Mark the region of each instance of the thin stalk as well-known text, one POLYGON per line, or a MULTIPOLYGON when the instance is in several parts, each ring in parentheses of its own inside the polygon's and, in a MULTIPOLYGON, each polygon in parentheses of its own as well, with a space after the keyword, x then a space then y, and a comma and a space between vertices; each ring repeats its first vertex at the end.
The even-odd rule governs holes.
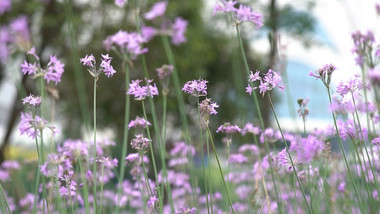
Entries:
MULTIPOLYGON (((164 92, 163 93, 163 114, 162 118, 163 122, 162 133, 162 145, 163 155, 165 158, 166 142, 166 122, 167 104, 167 91, 166 91, 164 92)), ((165 184, 166 189, 171 210, 174 211, 175 209, 172 197, 171 191, 170 184, 168 181, 168 178, 167 173, 165 170, 164 179, 166 179, 165 184)), ((164 193, 161 194, 164 195, 164 193)))
POLYGON ((87 101, 87 94, 85 88, 85 83, 83 73, 81 70, 81 66, 79 60, 79 54, 76 34, 73 20, 75 16, 72 11, 71 0, 65 0, 65 11, 66 19, 68 23, 68 30, 71 49, 71 53, 73 65, 73 72, 74 70, 76 88, 79 100, 79 104, 82 120, 85 124, 86 128, 90 125, 89 111, 89 107, 87 101))
MULTIPOLYGON (((378 192, 380 192, 380 190, 377 178, 377 173, 375 173, 374 168, 372 164, 372 161, 369 155, 367 148, 365 144, 365 139, 362 128, 359 117, 358 112, 356 107, 356 103, 352 93, 351 94, 354 106, 356 118, 357 118, 359 128, 362 139, 364 144, 363 146, 367 156, 371 171, 374 178, 375 184, 376 187, 378 192)), ((380 194, 378 194, 379 199, 380 201, 380 194)), ((356 129, 356 125, 355 123, 355 127, 356 129)), ((354 115, 353 117, 355 118, 354 115)), ((364 157, 364 154, 363 155, 364 157)))
MULTIPOLYGON (((152 160, 154 172, 157 188, 160 189, 160 186, 158 182, 158 176, 156 164, 155 159, 154 152, 152 144, 151 137, 148 125, 146 128, 146 129, 149 141, 150 152, 152 160)), ((144 100, 141 101, 142 105, 142 106, 144 117, 145 120, 148 121, 146 113, 145 105, 144 104, 144 100)), ((159 200, 162 204, 163 200, 163 194, 162 196, 161 191, 158 191, 159 200)), ((161 138, 157 139, 159 141, 160 139, 161 138)), ((159 208, 162 209, 162 206, 159 208)), ((144 167, 144 162, 143 165, 144 167)))
POLYGON ((93 199, 94 197, 93 204, 93 212, 96 214, 97 209, 97 205, 96 192, 97 194, 96 175, 97 168, 96 160, 96 156, 97 152, 96 147, 96 110, 96 98, 97 96, 96 91, 97 81, 97 77, 94 77, 93 99, 93 128, 94 134, 93 139, 94 143, 93 148, 93 199))
MULTIPOLYGON (((339 130, 337 125, 336 118, 334 112, 332 112, 332 113, 334 124, 338 138, 339 145, 342 152, 347 170, 352 184, 354 189, 355 195, 358 201, 359 206, 362 213, 365 213, 361 203, 360 200, 360 199, 355 182, 352 175, 347 159, 343 145, 342 140, 340 136, 339 130)), ((326 86, 327 92, 329 99, 330 105, 332 102, 329 86, 326 86)))
POLYGON ((209 136, 211 140, 211 144, 215 155, 221 176, 223 182, 227 195, 231 209, 231 210, 233 214, 235 213, 233 207, 232 201, 226 184, 223 173, 220 163, 215 146, 213 140, 211 132, 208 126, 206 128, 208 132, 209 136))
MULTIPOLYGON (((40 175, 41 171, 40 173, 40 169, 39 167, 41 162, 40 158, 38 158, 37 174, 35 190, 34 195, 33 209, 32 212, 34 214, 36 213, 36 209, 38 193, 39 185, 40 175)), ((38 157, 39 157, 41 156, 38 144, 37 136, 35 139, 35 140, 37 152, 38 157)))
POLYGON ((304 190, 297 174, 295 166, 293 160, 289 151, 289 146, 288 146, 284 137, 282 129, 280 125, 276 114, 274 108, 270 94, 268 92, 268 97, 270 102, 270 106, 273 114, 275 118, 277 124, 280 132, 281 134, 282 139, 286 147, 286 151, 288 155, 291 162, 291 164, 293 168, 293 172, 296 177, 298 183, 302 193, 303 197, 304 200, 307 206, 309 213, 313 213, 313 211, 309 205, 309 204, 306 198, 304 190))
MULTIPOLYGON (((364 66, 363 64, 362 66, 359 67, 361 67, 362 77, 362 81, 364 86, 363 88, 365 101, 365 105, 369 104, 368 103, 368 100, 366 84, 366 78, 364 66)), ((370 133, 370 127, 369 123, 370 119, 368 111, 366 113, 366 118, 367 125, 369 132, 367 133, 370 133)))
MULTIPOLYGON (((48 200, 47 196, 46 187, 46 183, 45 176, 43 175, 41 175, 43 187, 43 200, 44 198, 46 202, 46 206, 48 213, 50 213, 48 200)), ((41 159, 41 164, 45 162, 44 154, 45 154, 44 150, 43 133, 43 129, 40 129, 40 135, 41 133, 40 139, 41 153, 42 161, 41 159)), ((45 203, 43 203, 43 213, 45 213, 45 203)))
POLYGON ((148 176, 147 175, 145 164, 145 162, 143 160, 143 156, 140 158, 142 158, 143 174, 144 174, 145 184, 148 192, 150 196, 153 196, 154 194, 151 188, 148 176))
MULTIPOLYGON (((122 191, 122 184, 124 179, 125 173, 125 159, 127 152, 128 148, 128 144, 127 144, 129 132, 128 127, 129 118, 130 114, 130 97, 127 93, 125 96, 124 123, 123 142, 121 156, 120 160, 121 162, 120 166, 120 170, 118 186, 118 197, 116 209, 116 214, 120 213, 119 212, 120 206, 120 199, 122 191)), ((130 74, 129 66, 125 60, 123 60, 122 65, 122 72, 125 72, 125 83, 126 91, 128 91, 129 90, 130 74)))
MULTIPOLYGON (((161 37, 165 52, 169 62, 173 67, 172 76, 175 89, 176 93, 177 99, 183 130, 185 141, 187 145, 190 145, 191 139, 189 129, 188 121, 186 113, 185 108, 184 100, 182 95, 181 86, 177 70, 173 53, 167 36, 161 36, 161 37)), ((195 175, 193 167, 194 162, 192 156, 188 154, 189 163, 190 179, 192 190, 192 202, 198 209, 198 204, 196 196, 195 183, 196 178, 193 176, 195 175)))
MULTIPOLYGON (((7 200, 2 186, 0 181, 0 189, 2 196, 2 197, 5 199, 1 201, 6 203, 5 204, 5 205, 8 211, 8 213, 12 214, 10 213, 13 213, 11 211, 7 200)), ((3 210, 3 205, 2 208, 3 210)), ((4 210, 3 211, 5 214, 4 210)))
MULTIPOLYGON (((144 214, 147 214, 147 202, 143 189, 141 182, 141 178, 139 177, 136 179, 138 180, 138 184, 141 196, 143 202, 144 214)), ((143 163, 143 158, 142 161, 143 163)))
POLYGON ((101 185, 100 189, 101 187, 100 194, 100 202, 99 209, 100 213, 102 213, 103 197, 103 180, 104 168, 104 164, 103 162, 101 169, 101 185))
POLYGON ((200 137, 201 147, 202 161, 202 165, 204 180, 204 185, 206 197, 206 202, 208 214, 210 214, 209 199, 209 195, 208 191, 207 186, 209 183, 208 177, 206 177, 205 163, 204 152, 204 148, 203 150, 204 145, 203 138, 203 134, 201 124, 201 117, 199 107, 199 97, 197 97, 197 103, 198 121, 200 128, 200 137))
MULTIPOLYGON (((280 200, 280 196, 279 191, 277 185, 276 178, 273 165, 271 158, 267 158, 270 165, 270 169, 272 180, 274 187, 279 210, 279 213, 283 213, 282 210, 282 204, 280 200)), ((245 67, 246 75, 249 76, 250 71, 245 52, 240 33, 239 26, 240 25, 236 25, 237 39, 238 39, 241 52, 245 67)), ((260 124, 260 128, 265 131, 265 128, 258 99, 256 94, 255 92, 251 94, 253 96, 256 109, 260 124)), ((266 151, 266 153, 270 153, 268 142, 266 140, 264 134, 264 143, 266 151)), ((250 83, 251 85, 252 87, 252 83, 250 83)))
POLYGON ((82 161, 81 157, 79 155, 78 159, 78 163, 82 180, 83 184, 83 190, 84 198, 85 210, 86 214, 90 214, 89 203, 89 193, 87 184, 87 180, 86 180, 83 168, 82 161))
MULTIPOLYGON (((211 176, 211 172, 210 155, 210 151, 209 147, 210 149, 209 142, 209 137, 210 136, 206 135, 207 152, 208 168, 208 175, 207 179, 209 180, 211 176)), ((211 214, 213 214, 213 204, 212 189, 211 182, 209 182, 208 183, 209 187, 210 202, 211 208, 211 214)))

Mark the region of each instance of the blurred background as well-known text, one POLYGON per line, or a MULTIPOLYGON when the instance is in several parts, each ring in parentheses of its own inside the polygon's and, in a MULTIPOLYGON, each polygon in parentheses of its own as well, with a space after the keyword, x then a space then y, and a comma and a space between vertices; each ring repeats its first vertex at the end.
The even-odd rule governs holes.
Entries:
MULTIPOLYGON (((52 83, 48 88, 49 96, 46 100, 52 107, 46 118, 60 127, 62 132, 53 142, 59 143, 66 139, 86 138, 85 125, 91 123, 93 78, 79 63, 79 59, 90 53, 99 58, 101 53, 107 52, 103 46, 103 39, 121 30, 135 32, 135 1, 131 0, 122 8, 116 6, 113 0, 0 0, 0 8, 0 162, 5 159, 24 158, 37 159, 34 141, 20 135, 17 126, 23 108, 21 99, 31 93, 39 94, 34 80, 27 76, 22 75, 20 65, 26 58, 26 52, 34 45, 44 67, 49 60, 50 53, 56 55, 65 65, 65 72, 61 83, 56 86, 52 83), (10 32, 10 37, 4 32, 10 32)), ((287 1, 270 0, 252 1, 238 1, 250 6, 256 11, 263 14, 265 22, 263 27, 257 30, 253 24, 247 23, 242 25, 241 30, 251 70, 266 71, 270 68, 281 73, 287 87, 283 93, 273 92, 281 124, 290 132, 298 132, 302 126, 302 119, 297 117, 297 98, 310 98, 307 130, 311 131, 318 127, 324 127, 331 121, 323 85, 307 74, 328 63, 333 63, 339 70, 333 78, 333 84, 360 71, 351 52, 353 46, 351 33, 359 30, 363 32, 371 30, 379 40, 380 16, 375 6, 378 2, 371 0, 364 1, 346 0, 305 0, 287 1)), ((177 68, 181 83, 201 77, 209 81, 208 96, 220 105, 217 115, 211 119, 210 126, 214 129, 225 122, 232 122, 241 126, 248 121, 258 125, 255 115, 253 100, 245 91, 247 82, 234 27, 226 14, 211 15, 216 1, 191 1, 169 1, 166 16, 173 19, 179 15, 189 22, 186 34, 187 42, 173 47, 177 68)), ((125 94, 124 76, 121 72, 121 62, 114 56, 112 64, 117 73, 110 79, 103 76, 98 80, 98 128, 100 138, 107 138, 116 142, 115 156, 119 157, 122 138, 125 94)), ((158 81, 155 69, 168 63, 160 39, 156 37, 145 46, 150 50, 146 54, 150 78, 158 81)), ((170 90, 168 102, 168 144, 182 140, 178 108, 174 90, 170 90)), ((196 116, 196 100, 185 95, 186 110, 192 125, 197 127, 196 116)), ((131 79, 142 78, 143 74, 140 59, 136 59, 131 70, 131 79)), ((266 126, 274 125, 265 98, 261 106, 266 126)), ((154 1, 140 1, 140 14, 149 11, 154 1)), ((131 120, 142 113, 138 104, 132 101, 131 120)), ((161 111, 161 97, 155 98, 158 113, 161 111)), ((197 135, 196 128, 193 134, 197 135)))

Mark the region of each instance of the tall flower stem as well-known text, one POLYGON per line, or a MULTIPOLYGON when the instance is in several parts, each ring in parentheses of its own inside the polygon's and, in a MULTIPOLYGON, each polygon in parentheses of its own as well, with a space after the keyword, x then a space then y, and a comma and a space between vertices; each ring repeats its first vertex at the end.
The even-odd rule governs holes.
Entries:
MULTIPOLYGON (((205 163, 204 152, 203 146, 204 148, 203 133, 201 125, 201 116, 199 106, 199 97, 197 97, 197 103, 198 119, 199 117, 198 121, 200 128, 200 139, 201 145, 202 161, 202 165, 204 181, 204 185, 206 197, 206 201, 207 209, 208 214, 210 214, 209 197, 208 187, 209 183, 209 179, 210 178, 206 177, 205 163)), ((210 195, 211 197, 211 192, 210 195)), ((210 167, 209 165, 208 167, 210 167)), ((212 210, 212 207, 211 208, 212 210)))
MULTIPOLYGON (((272 180, 274 187, 279 210, 279 213, 282 213, 282 204, 280 200, 280 196, 277 185, 277 182, 274 170, 273 164, 271 159, 269 157, 268 161, 270 165, 270 169, 272 180)), ((245 67, 246 74, 248 77, 250 71, 247 59, 241 37, 239 27, 239 25, 236 25, 236 29, 237 37, 239 44, 241 52, 245 67)), ((256 109, 260 124, 261 129, 265 131, 265 128, 258 99, 256 93, 252 93, 253 96, 256 109)), ((265 138, 265 134, 264 137, 264 143, 267 155, 270 152, 268 143, 265 138)), ((252 83, 250 83, 251 85, 252 87, 252 83)))
POLYGON ((304 190, 297 174, 295 166, 292 158, 290 153, 288 144, 287 144, 285 139, 279 122, 275 111, 274 108, 270 94, 271 93, 268 93, 268 97, 270 104, 271 109, 274 116, 280 132, 281 134, 282 139, 286 147, 286 151, 290 159, 293 170, 293 174, 295 175, 300 188, 303 196, 303 198, 307 206, 309 213, 313 213, 313 211, 309 205, 309 204, 306 198, 304 190))
POLYGON ((97 198, 96 192, 97 194, 96 175, 97 168, 96 159, 97 150, 96 147, 96 110, 96 101, 97 93, 96 95, 97 82, 98 78, 94 76, 93 100, 93 145, 94 143, 93 148, 93 199, 94 197, 93 204, 93 212, 96 214, 97 208, 97 201, 96 196, 97 198))
MULTIPOLYGON (((210 153, 210 148, 209 141, 210 137, 207 135, 206 134, 206 139, 207 153, 208 169, 208 175, 207 179, 209 180, 211 176, 211 169, 210 156, 211 158, 210 153)), ((209 189, 210 202, 211 210, 211 214, 213 214, 213 204, 212 187, 211 182, 209 182, 207 183, 209 184, 209 188, 208 191, 209 189)))
MULTIPOLYGON (((164 90, 162 94, 163 96, 163 109, 162 124, 163 122, 162 131, 162 139, 161 154, 162 152, 161 156, 165 157, 166 143, 166 122, 167 104, 167 100, 168 90, 164 90)), ((174 211, 175 209, 172 197, 171 189, 170 184, 168 180, 167 172, 166 167, 165 168, 165 170, 163 170, 164 175, 163 178, 164 185, 165 185, 168 196, 168 198, 171 210, 174 211)), ((164 195, 163 191, 161 194, 164 195)), ((164 166, 167 166, 165 165, 167 164, 163 165, 164 166)))
MULTIPOLYGON (((9 211, 7 212, 11 214, 12 213, 11 211, 7 200, 2 186, 0 182, 0 188, 1 196, 4 198, 1 200, 3 204, 4 202, 7 209, 9 211)), ((5 213, 5 210, 3 205, 2 208, 3 211, 1 212, 5 213)))
POLYGON ((230 206, 231 210, 233 214, 235 213, 233 207, 232 201, 226 184, 222 169, 220 163, 217 153, 212 136, 211 132, 208 126, 206 128, 211 141, 211 143, 215 156, 221 176, 224 186, 226 191, 230 206))
POLYGON ((103 179, 104 169, 104 163, 102 163, 101 172, 101 178, 100 176, 101 181, 100 179, 101 184, 100 189, 101 187, 100 194, 100 199, 99 212, 102 213, 103 197, 103 183, 104 185, 103 181, 104 177, 103 179))
MULTIPOLYGON (((128 144, 127 145, 128 137, 129 133, 127 125, 128 125, 130 113, 130 97, 127 93, 125 96, 124 123, 123 142, 121 155, 120 162, 121 160, 120 169, 118 187, 118 194, 117 199, 116 214, 120 213, 119 212, 120 206, 120 199, 122 191, 122 184, 124 179, 125 173, 125 158, 127 154, 128 144)), ((122 65, 122 70, 125 74, 125 84, 126 90, 127 92, 129 88, 130 76, 130 70, 126 60, 123 60, 122 65)))
MULTIPOLYGON (((163 180, 167 179, 167 172, 165 158, 165 150, 164 143, 162 140, 159 127, 158 120, 156 114, 155 106, 153 100, 153 98, 149 96, 149 102, 153 119, 153 124, 156 136, 156 138, 158 142, 158 146, 160 150, 160 156, 162 168, 162 173, 164 178, 163 180)), ((145 55, 141 55, 141 59, 144 72, 145 79, 149 79, 149 77, 145 55)), ((136 17, 136 25, 137 31, 141 33, 141 30, 139 13, 137 12, 135 17, 136 17)), ((162 209, 163 203, 163 195, 164 194, 159 194, 159 200, 160 206, 162 209)), ((140 8, 137 0, 135 2, 136 8, 140 8)), ((163 185, 160 186, 162 187, 161 192, 163 193, 163 185)), ((157 175, 156 177, 157 184, 158 184, 157 175)))
MULTIPOLYGON (((149 128, 147 125, 146 129, 149 141, 149 144, 150 150, 153 166, 156 183, 158 189, 160 189, 160 186, 158 182, 158 176, 156 164, 155 159, 154 152, 152 144, 151 137, 149 129, 149 128)), ((142 107, 145 121, 149 121, 147 119, 146 111, 145 107, 144 100, 142 100, 142 107)), ((158 192, 159 200, 162 204, 163 200, 163 194, 162 196, 161 191, 156 191, 158 192)), ((160 139, 158 139, 156 140, 160 141, 160 139)), ((162 207, 159 208, 162 209, 162 207)), ((144 167, 144 162, 143 165, 144 167)))
POLYGON ((82 180, 83 184, 83 192, 84 196, 85 212, 86 214, 90 214, 89 201, 88 197, 89 199, 88 183, 85 177, 85 173, 83 168, 82 159, 79 155, 78 162, 78 163, 82 180))
MULTIPOLYGON (((33 208, 32 213, 34 214, 36 213, 37 205, 38 191, 39 187, 39 183, 41 175, 40 168, 41 162, 40 158, 38 158, 38 163, 36 175, 37 173, 37 175, 35 187, 34 197, 33 208)), ((36 136, 35 140, 37 152, 38 157, 39 157, 41 156, 40 149, 39 149, 37 137, 36 136)))
MULTIPOLYGON (((186 114, 184 100, 182 95, 181 86, 175 61, 173 53, 167 36, 161 36, 162 41, 166 55, 170 64, 173 66, 172 76, 175 89, 176 93, 179 110, 182 124, 185 141, 187 145, 190 145, 191 139, 189 129, 188 120, 186 114)), ((196 181, 193 164, 194 164, 193 157, 190 155, 188 155, 189 163, 190 179, 192 190, 192 197, 193 203, 197 208, 198 206, 195 187, 196 189, 196 181)))
MULTIPOLYGON (((352 184, 354 189, 355 195, 358 201, 359 206, 362 213, 365 213, 361 203, 360 199, 355 182, 353 178, 351 170, 348 163, 346 155, 340 135, 336 120, 336 117, 333 111, 332 113, 334 124, 336 131, 340 148, 342 152, 347 170, 352 184)), ((329 86, 326 86, 328 96, 330 105, 331 105, 332 101, 331 97, 330 90, 329 86)))
MULTIPOLYGON (((363 146, 367 156, 370 167, 375 183, 376 188, 379 193, 380 191, 380 189, 377 177, 377 173, 376 173, 372 164, 372 161, 369 155, 366 144, 365 143, 365 136, 364 136, 362 127, 360 121, 358 113, 356 106, 356 103, 353 94, 351 93, 352 98, 354 106, 356 118, 357 118, 359 128, 360 132, 363 142, 364 145, 363 146)), ((380 194, 378 194, 379 199, 380 201, 380 194)), ((355 127, 356 129, 356 125, 355 123, 355 127)), ((354 115, 353 117, 355 118, 354 115)), ((364 157, 364 154, 363 155, 364 157)))

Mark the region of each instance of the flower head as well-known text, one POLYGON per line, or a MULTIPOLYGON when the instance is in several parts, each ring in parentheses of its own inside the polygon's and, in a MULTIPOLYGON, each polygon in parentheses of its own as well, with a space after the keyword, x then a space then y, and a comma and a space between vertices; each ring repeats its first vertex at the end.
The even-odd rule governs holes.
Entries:
POLYGON ((309 75, 315 77, 317 79, 321 79, 324 84, 324 85, 328 87, 330 85, 332 73, 337 69, 334 65, 330 64, 327 64, 323 66, 316 71, 314 72, 310 72, 309 75))
POLYGON ((120 7, 123 7, 124 4, 127 3, 127 0, 115 0, 115 4, 120 7))
POLYGON ((0 2, 0 15, 4 14, 6 12, 11 10, 12 5, 12 1, 10 0, 3 0, 1 1, 0 2))
MULTIPOLYGON (((282 79, 280 75, 273 71, 274 70, 269 69, 267 73, 265 73, 263 78, 259 76, 260 72, 258 70, 254 75, 251 70, 248 81, 251 82, 259 81, 260 84, 258 88, 260 89, 260 93, 264 96, 266 92, 270 91, 275 88, 278 87, 282 92, 285 87, 286 86, 282 83, 282 79)), ((249 84, 247 88, 246 86, 246 92, 250 94, 251 94, 253 90, 257 89, 257 87, 251 87, 249 84)))
POLYGON ((142 152, 146 150, 149 146, 150 140, 142 136, 144 135, 140 134, 137 134, 134 139, 132 139, 131 143, 131 147, 135 149, 140 152, 142 152))
POLYGON ((45 72, 44 79, 48 81, 46 82, 49 83, 51 81, 55 82, 55 84, 56 86, 58 82, 61 82, 61 78, 64 71, 64 64, 63 64, 58 60, 56 56, 52 55, 50 56, 50 60, 48 64, 45 72))
POLYGON ((35 95, 30 94, 29 96, 24 98, 23 101, 23 105, 27 105, 35 107, 39 107, 41 103, 41 97, 36 96, 38 97, 33 96, 35 95))
POLYGON ((84 66, 88 67, 88 71, 94 78, 100 76, 98 75, 102 72, 109 78, 113 76, 116 72, 111 64, 112 57, 111 57, 107 54, 105 55, 101 54, 102 58, 99 69, 96 68, 96 61, 95 57, 91 54, 92 55, 87 55, 83 58, 80 59, 80 61, 84 66))
POLYGON ((219 126, 219 127, 216 132, 221 132, 227 134, 232 134, 238 132, 239 132, 240 134, 241 130, 237 125, 231 125, 230 123, 226 123, 223 125, 219 126))
POLYGON ((187 82, 181 90, 187 93, 196 97, 202 96, 206 96, 207 94, 207 85, 208 81, 207 80, 199 79, 200 80, 195 80, 187 82))
POLYGON ((132 80, 132 81, 129 85, 129 90, 128 88, 127 94, 132 95, 134 95, 135 99, 138 100, 143 100, 148 96, 152 97, 152 99, 154 95, 159 95, 158 90, 156 86, 156 84, 152 85, 149 84, 154 80, 148 80, 146 86, 140 86, 140 82, 142 82, 143 81, 138 79, 136 80, 132 80))
POLYGON ((215 103, 211 102, 211 99, 207 98, 200 102, 199 107, 200 115, 202 119, 201 123, 200 125, 205 128, 206 127, 207 127, 209 122, 209 118, 211 114, 217 114, 217 112, 215 109, 219 107, 219 105, 215 103))
POLYGON ((172 26, 173 33, 172 34, 172 42, 174 45, 178 45, 182 43, 186 42, 186 38, 184 34, 185 34, 187 29, 188 21, 185 20, 181 17, 177 17, 175 20, 174 24, 172 26))
POLYGON ((136 119, 131 121, 128 125, 128 129, 130 129, 132 127, 136 128, 140 128, 145 129, 146 127, 151 125, 151 123, 150 122, 145 120, 144 118, 136 117, 136 119))
POLYGON ((144 14, 144 18, 147 20, 152 20, 158 17, 163 16, 166 10, 166 9, 168 2, 166 1, 160 1, 162 2, 158 2, 153 5, 150 11, 144 14))

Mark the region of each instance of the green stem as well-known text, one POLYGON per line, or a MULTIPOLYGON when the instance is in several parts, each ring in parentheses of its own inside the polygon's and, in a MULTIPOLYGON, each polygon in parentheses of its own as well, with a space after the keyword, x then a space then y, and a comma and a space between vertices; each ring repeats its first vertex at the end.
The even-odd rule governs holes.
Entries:
POLYGON ((100 201, 99 210, 101 214, 102 212, 103 196, 103 179, 104 167, 104 163, 102 164, 101 173, 101 187, 99 188, 101 188, 100 192, 101 190, 100 195, 100 201))
MULTIPOLYGON (((125 96, 125 104, 124 119, 124 123, 123 142, 121 156, 120 160, 121 162, 120 167, 119 182, 117 206, 116 207, 116 214, 120 213, 119 212, 120 206, 120 199, 122 191, 122 184, 124 179, 125 173, 125 158, 127 154, 128 146, 127 142, 129 133, 128 126, 129 119, 130 113, 130 97, 127 93, 125 96)), ((125 83, 126 91, 128 91, 129 90, 130 74, 129 66, 125 60, 123 60, 122 65, 122 72, 125 72, 125 83)))
MULTIPOLYGON (((206 140, 207 152, 208 168, 208 175, 207 180, 210 181, 211 174, 211 170, 210 155, 210 151, 209 138, 210 138, 207 134, 206 136, 206 140)), ((211 210, 211 214, 213 214, 213 204, 212 187, 211 182, 208 182, 209 188, 210 202, 211 210)))
POLYGON ((281 134, 282 139, 286 147, 286 151, 289 157, 293 170, 292 170, 294 175, 295 175, 300 188, 303 196, 303 198, 307 206, 309 213, 313 213, 313 211, 309 205, 309 204, 306 198, 304 190, 297 174, 295 166, 289 150, 289 146, 288 146, 284 137, 282 129, 280 125, 276 114, 274 108, 270 94, 271 93, 268 93, 268 97, 270 102, 270 105, 272 112, 274 116, 280 132, 281 134))
MULTIPOLYGON (((271 158, 268 158, 268 163, 269 161, 271 175, 276 195, 277 203, 278 203, 279 213, 283 213, 282 210, 282 204, 280 200, 281 196, 280 198, 279 190, 277 186, 277 182, 274 170, 274 167, 271 158)), ((239 29, 239 25, 236 25, 237 38, 238 38, 240 48, 245 67, 246 75, 249 76, 250 72, 249 66, 247 60, 247 59, 241 37, 239 29)), ((256 109, 260 124, 260 128, 265 131, 265 128, 258 99, 256 94, 255 92, 251 94, 253 96, 256 109)), ((269 146, 265 136, 264 134, 264 144, 266 151, 266 153, 270 154, 269 146)), ((252 83, 248 83, 253 87, 252 83)))
MULTIPOLYGON (((8 213, 12 214, 10 213, 12 213, 11 211, 7 200, 2 186, 0 181, 0 189, 2 196, 4 199, 1 201, 6 203, 5 204, 5 205, 8 211, 8 213)), ((2 208, 3 210, 3 205, 2 208)), ((5 214, 4 210, 3 211, 5 214)))
POLYGON ((89 203, 88 196, 89 198, 89 193, 87 183, 87 179, 85 178, 85 174, 83 169, 82 160, 80 156, 78 158, 78 163, 81 175, 82 181, 84 185, 83 186, 83 192, 84 196, 85 210, 86 214, 90 214, 89 203))
POLYGON ((34 198, 33 209, 32 213, 34 214, 36 213, 36 209, 38 193, 39 185, 40 175, 41 171, 40 173, 40 169, 39 167, 41 163, 40 156, 41 156, 38 144, 37 136, 35 139, 35 140, 37 152, 38 157, 37 174, 35 190, 34 194, 34 198))
POLYGON ((208 126, 205 128, 207 128, 208 134, 211 140, 211 144, 216 158, 219 169, 224 186, 226 191, 229 202, 231 209, 231 210, 233 214, 235 213, 233 207, 232 201, 226 184, 223 173, 220 163, 215 146, 213 140, 211 132, 208 126))
POLYGON ((97 112, 96 105, 96 101, 97 93, 96 95, 97 89, 96 91, 98 77, 94 77, 93 99, 93 132, 94 130, 93 137, 94 140, 93 145, 94 143, 93 148, 93 199, 94 197, 93 204, 93 210, 94 214, 96 214, 97 210, 97 194, 96 175, 97 168, 96 159, 97 154, 96 145, 97 144, 96 139, 96 110, 97 112))
MULTIPOLYGON (((352 184, 354 189, 355 195, 358 201, 359 206, 362 213, 365 213, 361 203, 360 200, 360 199, 355 182, 352 175, 351 170, 348 163, 342 141, 337 124, 336 119, 334 112, 332 112, 332 113, 334 124, 338 138, 339 145, 342 152, 347 170, 352 184)), ((331 106, 332 101, 331 97, 330 90, 329 86, 326 86, 327 91, 329 99, 330 104, 331 106)))

